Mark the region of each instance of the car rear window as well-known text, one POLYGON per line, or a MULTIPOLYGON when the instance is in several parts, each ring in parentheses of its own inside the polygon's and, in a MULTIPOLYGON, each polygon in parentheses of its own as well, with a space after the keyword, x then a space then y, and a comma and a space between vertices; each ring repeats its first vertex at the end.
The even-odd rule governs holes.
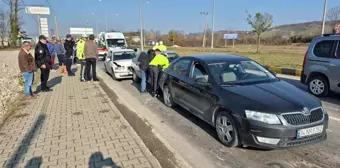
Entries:
POLYGON ((332 50, 334 45, 334 41, 332 40, 323 40, 325 41, 321 41, 316 44, 313 51, 314 55, 318 57, 331 58, 332 56, 332 50))

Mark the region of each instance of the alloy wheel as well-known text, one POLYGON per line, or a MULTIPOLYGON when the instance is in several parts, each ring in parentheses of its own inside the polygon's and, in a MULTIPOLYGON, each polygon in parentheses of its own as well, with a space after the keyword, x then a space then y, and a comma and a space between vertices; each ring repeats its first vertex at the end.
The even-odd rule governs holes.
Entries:
POLYGON ((234 138, 234 129, 232 124, 230 120, 225 116, 220 116, 217 120, 216 126, 218 134, 223 137, 222 140, 228 143, 230 143, 234 138))
POLYGON ((315 79, 311 81, 310 84, 310 89, 313 94, 317 95, 321 95, 325 90, 325 85, 322 81, 318 79, 315 79))

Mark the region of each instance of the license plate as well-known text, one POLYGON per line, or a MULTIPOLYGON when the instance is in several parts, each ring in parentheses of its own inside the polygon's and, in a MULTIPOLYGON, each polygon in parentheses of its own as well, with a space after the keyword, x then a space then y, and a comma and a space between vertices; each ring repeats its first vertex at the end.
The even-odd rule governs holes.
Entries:
POLYGON ((297 131, 297 138, 300 138, 313 135, 322 133, 323 131, 323 125, 318 125, 320 126, 317 126, 309 128, 301 129, 297 131))

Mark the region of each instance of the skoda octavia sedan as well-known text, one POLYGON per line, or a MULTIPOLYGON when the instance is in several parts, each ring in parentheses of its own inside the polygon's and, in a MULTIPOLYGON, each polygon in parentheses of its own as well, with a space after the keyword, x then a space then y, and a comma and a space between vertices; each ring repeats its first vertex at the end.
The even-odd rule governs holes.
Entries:
POLYGON ((199 55, 182 57, 173 62, 164 72, 160 82, 160 86, 163 92, 164 102, 166 106, 171 107, 177 104, 208 123, 215 127, 219 139, 226 147, 233 147, 241 145, 269 149, 285 148, 292 147, 320 142, 327 139, 328 115, 322 106, 320 100, 288 83, 277 78, 270 72, 254 61, 245 57, 229 55, 199 55))

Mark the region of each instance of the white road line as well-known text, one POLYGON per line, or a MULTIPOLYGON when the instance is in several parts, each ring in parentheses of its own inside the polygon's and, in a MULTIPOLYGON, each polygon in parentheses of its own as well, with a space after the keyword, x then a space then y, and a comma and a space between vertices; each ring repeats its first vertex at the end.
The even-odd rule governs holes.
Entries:
POLYGON ((330 119, 340 122, 340 119, 335 117, 329 116, 330 119))
POLYGON ((340 111, 338 108, 328 107, 324 107, 329 110, 340 111))
POLYGON ((328 129, 326 129, 328 130, 326 131, 333 132, 332 130, 328 129))

